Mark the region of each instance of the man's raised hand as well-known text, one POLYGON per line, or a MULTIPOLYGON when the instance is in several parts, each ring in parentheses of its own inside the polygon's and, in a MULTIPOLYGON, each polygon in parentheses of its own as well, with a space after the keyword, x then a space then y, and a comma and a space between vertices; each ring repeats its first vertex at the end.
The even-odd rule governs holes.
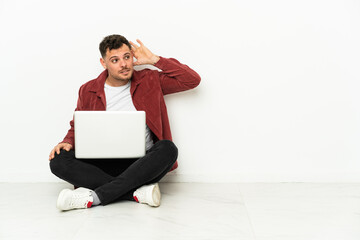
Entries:
POLYGON ((131 41, 130 42, 131 46, 132 46, 131 50, 134 56, 137 60, 137 61, 133 63, 135 66, 138 65, 150 64, 153 65, 159 61, 160 57, 154 54, 138 39, 136 41, 141 45, 139 46, 137 45, 131 41))

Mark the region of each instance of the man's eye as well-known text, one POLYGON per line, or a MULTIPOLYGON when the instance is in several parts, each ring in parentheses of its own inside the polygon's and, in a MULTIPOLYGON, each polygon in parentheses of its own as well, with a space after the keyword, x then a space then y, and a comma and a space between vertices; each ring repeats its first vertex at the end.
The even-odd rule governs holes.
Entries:
POLYGON ((130 57, 131 56, 125 56, 125 58, 127 61, 130 57))
POLYGON ((114 59, 110 62, 115 63, 119 60, 115 59, 114 59))

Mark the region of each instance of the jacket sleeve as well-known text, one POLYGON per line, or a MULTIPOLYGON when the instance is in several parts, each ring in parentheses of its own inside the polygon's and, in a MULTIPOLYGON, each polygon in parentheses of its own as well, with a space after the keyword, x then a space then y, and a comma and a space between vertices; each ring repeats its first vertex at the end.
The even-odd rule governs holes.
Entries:
MULTIPOLYGON (((72 145, 74 150, 75 146, 74 133, 74 117, 70 122, 70 128, 67 133, 67 134, 61 143, 68 143, 72 145)), ((75 111, 83 109, 82 108, 82 101, 81 94, 83 86, 79 88, 79 94, 77 103, 77 107, 76 107, 75 111)))
POLYGON ((160 57, 160 60, 154 65, 158 68, 162 70, 159 74, 161 87, 164 95, 183 91, 188 90, 194 88, 200 84, 201 77, 193 70, 186 65, 182 64, 175 59, 171 58, 166 58, 160 57))

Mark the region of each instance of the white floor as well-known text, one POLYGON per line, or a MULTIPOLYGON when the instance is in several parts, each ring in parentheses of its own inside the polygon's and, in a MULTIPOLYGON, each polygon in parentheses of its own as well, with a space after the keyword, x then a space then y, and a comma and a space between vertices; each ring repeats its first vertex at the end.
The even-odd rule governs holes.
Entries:
POLYGON ((64 183, 36 183, 30 184, 0 183, 0 240, 17 239, 146 239, 214 239, 218 240, 231 239, 284 240, 343 240, 360 240, 360 184, 310 184, 290 183, 268 184, 237 184, 161 183, 160 187, 162 192, 162 205, 158 208, 154 208, 133 202, 119 202, 105 206, 98 206, 90 209, 61 212, 56 209, 55 204, 59 191, 63 188, 71 186, 64 183))

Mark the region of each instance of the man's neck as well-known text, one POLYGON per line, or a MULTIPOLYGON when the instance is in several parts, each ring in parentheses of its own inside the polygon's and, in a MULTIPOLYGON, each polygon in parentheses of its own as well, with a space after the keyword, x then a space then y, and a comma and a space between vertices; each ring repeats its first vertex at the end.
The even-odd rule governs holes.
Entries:
POLYGON ((105 82, 108 85, 114 87, 118 87, 126 85, 129 81, 130 80, 118 80, 111 78, 108 77, 105 82))

